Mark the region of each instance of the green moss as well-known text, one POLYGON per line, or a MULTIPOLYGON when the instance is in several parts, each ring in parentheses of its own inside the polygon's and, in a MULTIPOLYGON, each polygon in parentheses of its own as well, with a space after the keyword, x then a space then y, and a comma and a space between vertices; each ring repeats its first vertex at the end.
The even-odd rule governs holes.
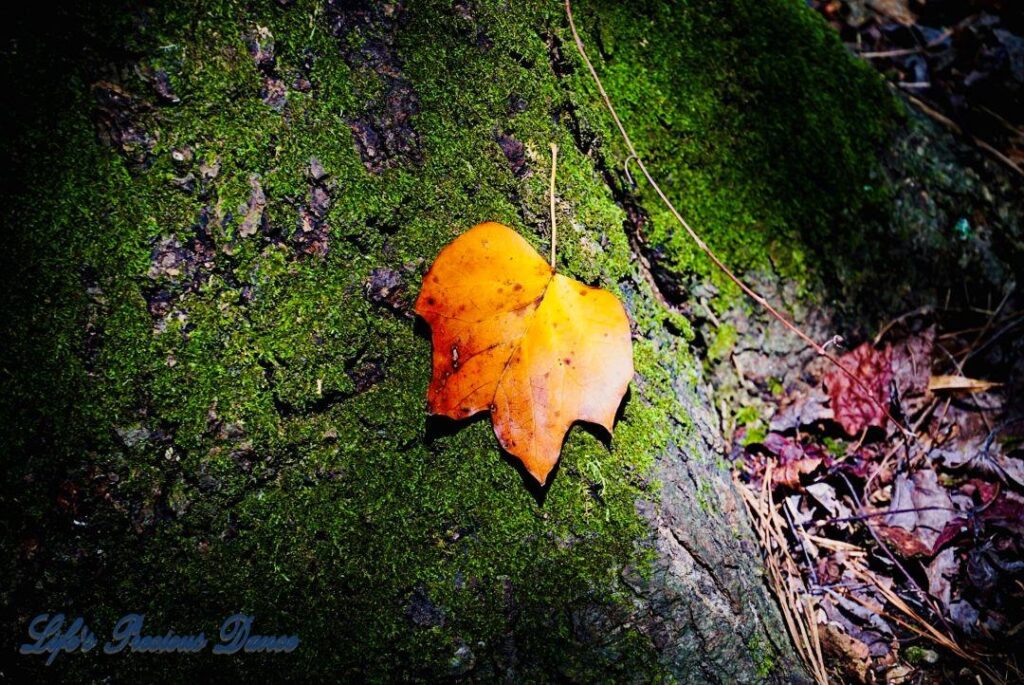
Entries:
POLYGON ((708 361, 719 361, 728 357, 731 353, 737 339, 737 332, 734 326, 728 324, 724 324, 716 328, 714 337, 708 347, 707 356, 708 361))
POLYGON ((757 672, 759 676, 766 678, 770 676, 776 671, 777 667, 775 660, 774 650, 764 637, 759 634, 754 634, 748 642, 748 648, 757 667, 757 672))
POLYGON ((719 511, 718 500, 718 496, 713 486, 705 479, 699 479, 697 486, 697 496, 699 509, 706 514, 713 514, 719 511))
POLYGON ((750 406, 744 406, 735 413, 734 424, 737 427, 743 427, 747 430, 742 441, 744 445, 754 444, 763 441, 767 434, 767 426, 756 407, 750 406))
MULTIPOLYGON (((878 252, 870 231, 863 230, 864 216, 873 216, 892 193, 879 179, 878 153, 887 140, 899 110, 878 76, 868 65, 851 61, 833 31, 815 13, 805 11, 800 0, 771 0, 767 2, 610 3, 595 11, 577 10, 584 28, 589 50, 624 123, 652 173, 681 212, 725 262, 738 271, 773 269, 783 278, 805 284, 835 283, 835 270, 851 256, 878 252)), ((711 281, 734 299, 739 290, 712 265, 680 227, 642 179, 639 189, 651 218, 644 237, 662 256, 661 263, 683 282, 711 281)), ((589 93, 586 102, 598 102, 588 75, 582 70, 573 76, 575 91, 589 93)), ((627 156, 617 135, 606 141, 617 164, 627 156)), ((604 123, 602 130, 613 130, 604 112, 587 112, 604 123)))
POLYGON ((914 665, 935 664, 938 660, 938 654, 934 651, 915 645, 911 645, 904 651, 904 656, 908 663, 914 665))
MULTIPOLYGON (((556 4, 476 2, 473 31, 445 2, 409 8, 393 47, 421 105, 413 120, 424 159, 369 175, 353 144, 349 123, 384 89, 378 77, 347 64, 318 4, 174 4, 63 15, 62 31, 3 60, 5 76, 25 98, 3 116, 16 143, 10 173, 18 190, 2 216, 16 239, 5 256, 5 332, 3 422, 6 509, 19 513, 4 523, 5 603, 23 613, 50 609, 83 614, 102 632, 125 610, 144 611, 152 628, 215 632, 221 618, 240 609, 254 614, 263 630, 300 633, 304 645, 295 655, 231 663, 241 678, 309 672, 373 680, 446 678, 461 645, 474 651, 479 678, 610 680, 661 672, 650 639, 632 628, 607 641, 580 635, 574 619, 580 612, 617 612, 631 601, 618 573, 654 554, 634 502, 657 497, 648 479, 655 455, 688 439, 693 427, 676 394, 697 375, 688 322, 656 305, 638 271, 623 224, 625 217, 589 153, 578 148, 566 120, 570 104, 610 164, 625 159, 581 69, 560 80, 550 69, 543 34, 567 36, 556 4), (408 318, 369 302, 362 288, 374 267, 396 269, 411 295, 431 258, 462 229, 487 218, 513 225, 543 252, 547 245, 547 144, 559 147, 560 270, 618 294, 628 305, 635 324, 637 381, 609 448, 585 429, 572 430, 547 499, 539 505, 501 454, 486 420, 450 429, 426 422, 423 399, 429 376, 429 339, 408 318), (138 169, 96 138, 90 83, 110 59, 139 66, 122 70, 122 87, 145 101, 155 97, 143 74, 164 69, 180 102, 138 115, 155 142, 148 165, 138 169), (309 188, 305 170, 314 155, 330 174, 329 254, 301 256, 290 241, 309 188), (312 53, 311 94, 290 89, 283 114, 260 101, 261 77, 243 39, 259 24, 274 33, 277 72, 287 83, 312 53), (216 254, 191 280, 149 277, 154 247, 165 237, 186 241, 205 220, 216 254), (238 207, 248 201, 254 174, 266 194, 270 236, 240 237, 238 207), (517 179, 493 137, 501 129, 526 143, 531 174, 517 179), (170 181, 216 160, 221 171, 194 193, 183 192, 170 181), (408 607, 421 600, 442 609, 445 620, 417 626, 408 607), (168 316, 150 314, 146 298, 163 287, 174 303, 168 316), (188 147, 195 160, 183 170, 169 153, 188 147), (75 503, 56 506, 54 493, 72 487, 75 503), (20 550, 41 538, 41 550, 30 557, 20 550), (509 111, 512 96, 526 101, 524 112, 509 111), (492 43, 481 49, 476 26, 492 43)), ((831 210, 853 200, 846 182, 864 170, 862 155, 879 132, 833 134, 855 93, 868 94, 855 113, 877 105, 875 91, 797 2, 692 3, 580 6, 580 21, 603 45, 607 83, 656 174, 719 250, 742 265, 762 264, 767 253, 790 275, 801 271, 807 256, 794 226, 817 231, 831 210), (804 170, 826 136, 834 146, 804 170)), ((644 190, 652 244, 665 246, 678 273, 702 277, 710 273, 644 190)), ((81 675, 149 673, 150 661, 66 659, 81 675)), ((209 661, 184 657, 160 663, 171 680, 191 680, 209 661)), ((4 627, 8 645, 24 636, 21 623, 4 627)), ((701 507, 716 507, 705 487, 701 507)))
POLYGON ((826 448, 831 455, 838 460, 845 458, 848 450, 848 444, 844 441, 840 439, 826 438, 824 442, 826 448))

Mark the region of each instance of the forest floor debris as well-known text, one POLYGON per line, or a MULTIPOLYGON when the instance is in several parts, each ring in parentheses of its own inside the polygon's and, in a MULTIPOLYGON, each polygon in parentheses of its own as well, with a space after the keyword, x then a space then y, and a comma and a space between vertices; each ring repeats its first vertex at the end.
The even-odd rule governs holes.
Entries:
POLYGON ((924 113, 972 142, 1015 172, 1024 175, 1024 4, 1007 0, 813 0, 810 4, 828 19, 851 50, 877 68, 924 113))

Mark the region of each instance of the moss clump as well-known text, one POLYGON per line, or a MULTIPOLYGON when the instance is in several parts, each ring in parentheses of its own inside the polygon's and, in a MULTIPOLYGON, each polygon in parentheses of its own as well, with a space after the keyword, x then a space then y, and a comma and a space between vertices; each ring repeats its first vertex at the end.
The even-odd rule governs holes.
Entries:
MULTIPOLYGON (((878 153, 888 140, 899 110, 878 76, 867 64, 852 62, 834 32, 799 0, 770 0, 766 2, 613 3, 592 13, 579 9, 581 25, 598 27, 586 36, 608 91, 647 165, 677 207, 727 264, 736 270, 773 269, 780 277, 806 284, 835 284, 835 269, 855 254, 861 263, 880 249, 862 225, 877 213, 891 193, 880 176, 878 153)), ((710 281, 733 296, 739 292, 707 259, 680 228, 642 178, 639 191, 651 216, 643 231, 658 262, 680 282, 710 281)), ((588 74, 582 71, 573 78, 577 92, 594 93, 588 74)), ((627 158, 616 135, 608 139, 616 160, 627 158)), ((604 121, 604 130, 614 130, 604 113, 590 114, 604 121)))
POLYGON ((716 329, 715 336, 708 347, 707 358, 709 362, 719 361, 724 359, 731 354, 737 340, 737 332, 735 327, 729 324, 724 324, 716 329))
POLYGON ((753 635, 748 643, 748 647, 754 660, 757 665, 757 671, 760 676, 767 677, 771 675, 776 669, 775 656, 774 651, 769 643, 760 635, 753 635))
MULTIPOLYGON (((330 5, 302 1, 286 8, 269 1, 94 8, 22 21, 19 53, 2 55, 5 81, 22 96, 3 117, 14 143, 9 178, 17 191, 2 213, 15 241, 6 251, 3 368, 4 505, 15 514, 4 522, 6 641, 19 643, 30 615, 47 610, 84 615, 101 635, 126 611, 144 612, 151 629, 214 633, 224 616, 246 610, 266 632, 298 632, 303 646, 292 655, 223 662, 208 655, 166 658, 158 666, 168 680, 190 680, 213 665, 243 677, 281 676, 299 671, 345 679, 515 678, 526 681, 656 679, 661 671, 651 639, 635 628, 595 634, 586 626, 613 625, 631 601, 619 571, 649 559, 649 532, 634 503, 657 496, 647 477, 656 454, 691 430, 674 387, 696 373, 688 325, 660 309, 637 272, 620 209, 574 125, 608 143, 611 131, 579 69, 566 74, 550 47, 566 35, 557 7, 541 3, 415 4, 396 20, 377 14, 343 32, 330 5), (485 420, 454 428, 425 421, 422 401, 429 375, 429 340, 405 313, 429 260, 461 230, 485 218, 514 225, 539 248, 546 246, 546 148, 551 140, 561 145, 559 268, 575 277, 620 293, 635 320, 638 379, 609 449, 584 429, 570 434, 555 483, 540 506, 501 457, 485 420), (369 174, 352 130, 397 87, 415 90, 415 153, 369 174), (364 287, 382 267, 396 276, 393 302, 368 297, 364 287), (522 142, 526 173, 515 173, 495 136, 500 132, 522 142), (273 63, 260 67, 250 51, 261 26, 273 37, 273 63), (681 333, 659 343, 650 335, 665 328, 681 333), (370 60, 356 54, 368 44, 384 52, 370 60), (246 225, 249 211, 264 204, 262 220, 246 225), (284 105, 269 97, 284 86, 284 105)), ((807 157, 789 153, 792 142, 789 115, 769 86, 793 81, 816 90, 790 106, 804 111, 801 151, 816 146, 847 101, 836 93, 865 79, 835 50, 817 51, 824 39, 798 3, 768 3, 779 13, 766 23, 761 1, 581 8, 608 58, 608 83, 650 159, 717 247, 752 260, 785 242, 793 218, 822 217, 832 206, 792 173, 807 157), (817 38, 791 55, 769 46, 789 28, 817 38)), ((155 661, 95 656, 62 656, 62 666, 83 677, 149 675, 155 661)), ((706 274, 656 209, 649 238, 668 246, 679 273, 706 274)), ((844 137, 829 164, 859 175, 863 147, 844 137)))

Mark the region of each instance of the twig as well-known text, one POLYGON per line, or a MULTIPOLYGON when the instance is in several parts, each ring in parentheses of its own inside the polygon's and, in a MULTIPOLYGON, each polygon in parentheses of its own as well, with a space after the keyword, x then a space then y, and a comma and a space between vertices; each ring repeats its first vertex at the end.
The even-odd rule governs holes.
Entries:
POLYGON ((929 305, 925 305, 911 311, 904 313, 890 321, 881 328, 873 340, 873 345, 878 345, 888 331, 897 325, 917 316, 923 316, 932 313, 933 307, 929 305))
POLYGON ((976 347, 982 340, 987 332, 989 331, 1013 293, 1015 289, 1015 284, 1011 284, 996 309, 988 319, 983 329, 977 335, 964 352, 963 362, 966 362, 973 354, 976 347))
POLYGON ((868 400, 910 440, 916 440, 916 435, 894 418, 887 408, 874 398, 874 394, 858 376, 842 365, 836 357, 775 308, 761 295, 735 275, 708 246, 678 211, 649 172, 622 123, 587 53, 574 21, 570 0, 565 0, 565 8, 570 28, 579 53, 597 87, 607 109, 611 115, 629 152, 643 175, 673 216, 699 248, 723 274, 752 299, 759 304, 790 331, 806 343, 820 355, 826 358, 861 389, 868 400))
POLYGON ((812 580, 814 590, 820 589, 820 586, 815 567, 808 552, 805 539, 806 533, 802 525, 797 526, 790 511, 788 500, 782 507, 786 519, 793 533, 793 537, 798 539, 800 546, 812 580), (800 533, 803 535, 796 535, 800 533))
POLYGON ((976 145, 990 154, 1003 164, 1019 174, 1024 176, 1024 169, 1010 158, 987 142, 972 135, 972 140, 976 145))
POLYGON ((854 53, 858 56, 864 59, 874 59, 898 57, 911 55, 921 52, 921 48, 907 48, 903 49, 895 49, 883 51, 864 52, 854 53))
POLYGON ((886 510, 866 513, 845 517, 828 518, 815 521, 810 526, 817 527, 837 523, 863 521, 870 518, 900 513, 913 513, 927 511, 945 511, 959 513, 959 510, 949 507, 927 506, 929 507, 922 507, 886 510))
POLYGON ((551 143, 550 146, 552 156, 550 182, 550 205, 551 229, 550 263, 553 270, 555 267, 556 248, 557 234, 557 226, 555 201, 556 176, 558 147, 555 143, 551 143))
MULTIPOLYGON (((901 447, 909 449, 909 445, 905 442, 898 442, 887 452, 877 468, 871 474, 866 481, 864 487, 865 498, 870 497, 871 491, 871 486, 880 473, 882 473, 887 466, 889 461, 892 457, 901 447)), ((924 422, 937 405, 938 401, 936 398, 924 409, 910 429, 916 434, 924 422)))
MULTIPOLYGON (((977 333, 985 328, 981 326, 974 327, 943 333, 937 336, 937 340, 945 340, 959 338, 971 333, 977 333)), ((1017 311, 1007 315, 1005 320, 1010 321, 1014 321, 1024 316, 1024 311, 1017 311)))
POLYGON ((631 155, 625 160, 623 169, 626 177, 629 183, 631 188, 635 189, 637 185, 629 171, 629 163, 635 158, 631 155))
POLYGON ((1024 319, 1018 318, 1012 320, 995 333, 979 347, 972 351, 968 358, 965 358, 965 361, 971 357, 975 356, 986 349, 998 339, 1002 337, 1006 333, 1022 323, 1024 323, 1024 319))
MULTIPOLYGON (((977 657, 968 653, 949 635, 943 634, 908 606, 905 601, 890 588, 881 583, 871 573, 852 565, 851 570, 854 575, 867 581, 895 607, 911 620, 905 621, 884 611, 878 612, 883 616, 893 620, 909 630, 944 647, 969 663, 983 673, 994 683, 1001 684, 1007 682, 977 657)), ((847 596, 869 609, 876 610, 863 600, 850 592, 847 596)), ((1022 674, 1015 668, 1011 667, 1017 677, 1022 674)))
POLYGON ((1015 126, 1008 121, 998 113, 985 106, 980 106, 979 109, 992 117, 996 120, 1014 136, 1024 138, 1024 129, 1015 126))
POLYGON ((771 496, 770 483, 772 466, 769 464, 759 497, 739 483, 734 473, 734 481, 748 511, 752 518, 765 559, 771 585, 778 600, 786 626, 801 659, 818 685, 828 685, 829 680, 822 653, 813 598, 808 592, 803 578, 792 556, 780 523, 780 518, 771 496))
POLYGON ((926 51, 940 44, 952 35, 953 30, 947 29, 934 39, 924 45, 920 45, 916 48, 896 49, 874 52, 862 52, 856 53, 859 57, 867 59, 878 58, 885 58, 905 56, 926 51))

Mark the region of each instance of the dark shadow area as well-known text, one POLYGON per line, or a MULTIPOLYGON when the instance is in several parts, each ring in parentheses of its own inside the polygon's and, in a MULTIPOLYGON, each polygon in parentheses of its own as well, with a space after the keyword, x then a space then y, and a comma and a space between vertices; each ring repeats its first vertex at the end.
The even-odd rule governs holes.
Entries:
POLYGON ((423 442, 429 446, 434 444, 437 440, 454 435, 470 425, 490 420, 490 412, 484 411, 463 419, 453 419, 443 416, 427 414, 425 420, 423 442))
MULTIPOLYGON (((495 450, 499 452, 501 459, 518 473, 521 479, 523 486, 536 501, 538 505, 543 506, 548 491, 555 478, 561 463, 561 459, 550 473, 546 483, 540 484, 527 470, 520 460, 503 449, 491 430, 491 436, 495 450)), ((490 425, 490 413, 485 411, 468 418, 457 420, 442 416, 428 415, 425 422, 424 444, 431 446, 437 440, 454 435, 470 425, 486 421, 490 425)))
POLYGON ((509 465, 519 474, 523 486, 534 499, 539 506, 543 506, 551 486, 554 482, 561 467, 562 459, 559 460, 549 474, 546 482, 541 484, 528 472, 520 460, 506 451, 495 441, 496 448, 500 451, 502 460, 509 465))
MULTIPOLYGON (((502 459, 518 473, 522 481, 523 485, 540 506, 544 504, 548 491, 555 480, 563 462, 561 457, 550 473, 545 483, 541 484, 530 474, 519 459, 502 448, 494 437, 495 446, 500 452, 502 459)), ((431 446, 438 439, 454 435, 468 426, 485 420, 490 421, 490 412, 481 412, 466 419, 455 420, 444 416, 428 415, 425 422, 424 443, 431 446)), ((562 448, 574 429, 578 428, 584 431, 600 442, 608 450, 612 449, 612 436, 603 426, 585 421, 575 421, 570 427, 563 439, 562 448)), ((616 425, 622 420, 627 406, 632 397, 632 388, 629 387, 617 409, 615 421, 616 425)))

